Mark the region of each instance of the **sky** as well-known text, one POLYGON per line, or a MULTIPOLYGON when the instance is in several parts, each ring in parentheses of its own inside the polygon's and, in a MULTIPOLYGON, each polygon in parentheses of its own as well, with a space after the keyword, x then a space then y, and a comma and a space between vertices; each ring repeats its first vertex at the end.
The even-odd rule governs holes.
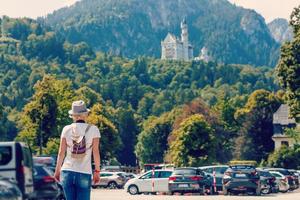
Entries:
POLYGON ((246 8, 250 8, 255 10, 265 18, 266 22, 269 22, 276 18, 284 18, 288 20, 290 15, 293 10, 293 8, 299 6, 300 4, 300 0, 228 0, 232 3, 235 3, 236 5, 241 6, 246 8))
MULTIPOLYGON (((40 16, 44 16, 53 11, 62 7, 71 5, 79 0, 0 0, 0 16, 5 15, 12 17, 25 17, 36 18, 40 16)), ((278 17, 283 18, 289 19, 289 15, 290 15, 294 7, 300 5, 300 0, 228 0, 233 3, 239 6, 256 10, 259 13, 266 19, 266 22, 269 22, 278 17)))

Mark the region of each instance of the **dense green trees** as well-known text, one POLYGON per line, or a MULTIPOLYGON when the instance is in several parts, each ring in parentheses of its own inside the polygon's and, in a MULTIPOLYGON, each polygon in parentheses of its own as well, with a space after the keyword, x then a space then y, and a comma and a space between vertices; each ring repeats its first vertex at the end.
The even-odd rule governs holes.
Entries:
MULTIPOLYGON (((57 33, 33 20, 22 19, 7 19, 9 27, 8 32, 10 42, 0 42, 0 103, 3 107, 0 122, 0 140, 11 140, 18 134, 17 139, 29 142, 36 153, 40 144, 39 135, 43 136, 42 145, 45 153, 56 153, 61 130, 67 124, 71 122, 67 112, 73 100, 83 99, 92 110, 89 121, 99 127, 102 135, 101 144, 102 159, 106 162, 117 159, 121 164, 134 165, 137 159, 140 163, 169 161, 178 164, 198 165, 213 161, 218 162, 226 162, 231 159, 235 141, 238 133, 253 140, 257 138, 259 145, 254 147, 246 143, 242 148, 249 149, 253 152, 263 150, 263 159, 270 150, 270 146, 260 142, 262 138, 270 142, 270 119, 276 97, 269 98, 266 91, 261 95, 255 95, 248 100, 248 95, 256 90, 263 89, 270 91, 274 91, 278 89, 273 76, 273 68, 255 68, 248 66, 198 62, 164 61, 141 57, 132 60, 99 52, 95 53, 86 43, 71 44, 67 42, 57 33), (199 136, 199 140, 195 140, 195 145, 199 145, 199 149, 187 149, 186 154, 189 160, 179 161, 177 143, 181 143, 184 135, 194 138, 199 136), (201 150, 202 136, 211 139, 217 152, 201 150), (261 129, 260 118, 268 125, 266 134, 261 129), (187 131, 188 127, 193 127, 200 132, 187 131), (207 160, 202 156, 203 152, 208 156, 207 160), (239 112, 242 108, 248 112, 239 112)), ((189 143, 182 143, 188 147, 189 143)))
POLYGON ((120 149, 122 142, 120 136, 116 127, 106 116, 107 110, 105 113, 105 108, 100 104, 95 104, 91 109, 91 114, 89 115, 88 122, 95 125, 99 128, 101 135, 100 144, 100 151, 101 157, 103 164, 108 164, 111 160, 116 158, 118 150, 120 150, 120 149))
POLYGON ((278 150, 273 153, 269 156, 267 164, 270 166, 275 167, 290 169, 300 169, 300 146, 298 145, 296 145, 292 147, 283 146, 278 150))
POLYGON ((263 159, 264 160, 268 158, 268 154, 272 152, 274 148, 274 144, 271 138, 273 134, 273 114, 279 107, 282 102, 276 95, 268 91, 264 90, 257 90, 250 95, 246 104, 243 108, 239 109, 235 114, 235 116, 239 122, 240 126, 238 133, 239 133, 239 138, 237 141, 238 148, 236 150, 237 154, 236 157, 243 159, 255 160, 259 162, 263 159))
POLYGON ((170 144, 170 148, 168 152, 168 156, 171 162, 175 164, 175 166, 199 166, 207 164, 210 164, 216 160, 216 137, 214 131, 206 121, 202 115, 196 114, 186 119, 179 125, 178 129, 173 132, 171 137, 175 138, 170 144))
POLYGON ((294 30, 294 39, 290 42, 285 43, 282 47, 280 60, 278 64, 276 69, 280 84, 284 88, 286 92, 285 96, 291 109, 291 115, 298 121, 300 121, 300 78, 299 80, 300 74, 300 56, 299 58, 300 52, 300 31, 299 27, 300 21, 300 6, 294 10, 291 16, 291 20, 290 24, 291 24, 294 30))
POLYGON ((172 131, 172 127, 176 116, 179 114, 180 110, 176 109, 172 111, 164 114, 159 117, 151 117, 143 122, 142 132, 139 134, 138 139, 136 146, 136 154, 139 159, 139 164, 142 165, 146 163, 162 163, 166 160, 164 159, 167 149, 168 151, 168 137, 172 131))

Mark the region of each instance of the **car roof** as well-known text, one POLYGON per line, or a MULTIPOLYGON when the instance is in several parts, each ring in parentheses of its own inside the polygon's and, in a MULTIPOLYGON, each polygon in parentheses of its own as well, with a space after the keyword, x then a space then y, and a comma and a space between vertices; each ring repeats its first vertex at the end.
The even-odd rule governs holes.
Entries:
POLYGON ((175 168, 174 172, 176 170, 186 170, 184 169, 191 170, 196 170, 200 168, 194 167, 177 167, 179 168, 175 168))
POLYGON ((285 176, 283 174, 277 171, 269 171, 270 173, 274 173, 279 174, 283 176, 285 176))
POLYGON ((209 166, 205 166, 199 167, 201 169, 216 168, 225 167, 230 167, 227 165, 213 165, 209 166))
POLYGON ((22 146, 28 147, 27 146, 26 144, 22 142, 8 141, 6 142, 0 142, 0 146, 5 145, 11 145, 9 146, 17 144, 18 143, 22 146))

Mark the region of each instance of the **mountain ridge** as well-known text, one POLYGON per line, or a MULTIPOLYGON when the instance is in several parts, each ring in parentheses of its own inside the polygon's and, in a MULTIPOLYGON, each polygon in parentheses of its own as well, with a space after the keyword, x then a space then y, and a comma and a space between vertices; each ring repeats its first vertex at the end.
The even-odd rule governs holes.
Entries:
POLYGON ((218 62, 223 63, 246 64, 258 66, 266 65, 271 66, 275 66, 279 57, 279 45, 273 38, 262 16, 258 14, 253 10, 246 9, 234 5, 225 0, 215 0, 211 1, 205 0, 147 0, 143 1, 133 0, 110 0, 106 1, 102 0, 84 0, 76 3, 70 7, 60 9, 47 16, 43 21, 53 27, 59 32, 65 35, 68 41, 75 43, 82 41, 86 42, 95 49, 131 58, 143 55, 159 58, 161 52, 160 41, 164 39, 168 32, 180 35, 180 21, 186 16, 189 29, 189 38, 195 49, 196 57, 204 46, 207 49, 211 57, 218 62))
POLYGON ((273 36, 273 37, 277 42, 281 44, 288 41, 291 41, 293 37, 293 31, 289 24, 287 20, 282 18, 278 18, 276 19, 275 19, 269 23, 268 22, 268 27, 270 31, 273 36))

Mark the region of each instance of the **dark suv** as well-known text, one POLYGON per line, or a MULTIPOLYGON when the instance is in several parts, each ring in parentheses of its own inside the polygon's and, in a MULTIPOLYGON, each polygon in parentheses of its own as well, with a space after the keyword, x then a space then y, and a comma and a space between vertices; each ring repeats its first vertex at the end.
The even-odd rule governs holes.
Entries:
POLYGON ((235 165, 231 166, 225 171, 223 179, 223 191, 224 195, 228 195, 230 193, 236 194, 241 193, 250 193, 258 196, 261 194, 260 179, 259 175, 255 167, 254 166, 244 165, 235 165))
POLYGON ((169 190, 171 194, 173 194, 177 192, 182 194, 187 193, 197 193, 204 194, 207 184, 210 184, 210 181, 202 170, 197 168, 188 167, 186 168, 178 168, 174 170, 172 174, 169 178, 169 190))

